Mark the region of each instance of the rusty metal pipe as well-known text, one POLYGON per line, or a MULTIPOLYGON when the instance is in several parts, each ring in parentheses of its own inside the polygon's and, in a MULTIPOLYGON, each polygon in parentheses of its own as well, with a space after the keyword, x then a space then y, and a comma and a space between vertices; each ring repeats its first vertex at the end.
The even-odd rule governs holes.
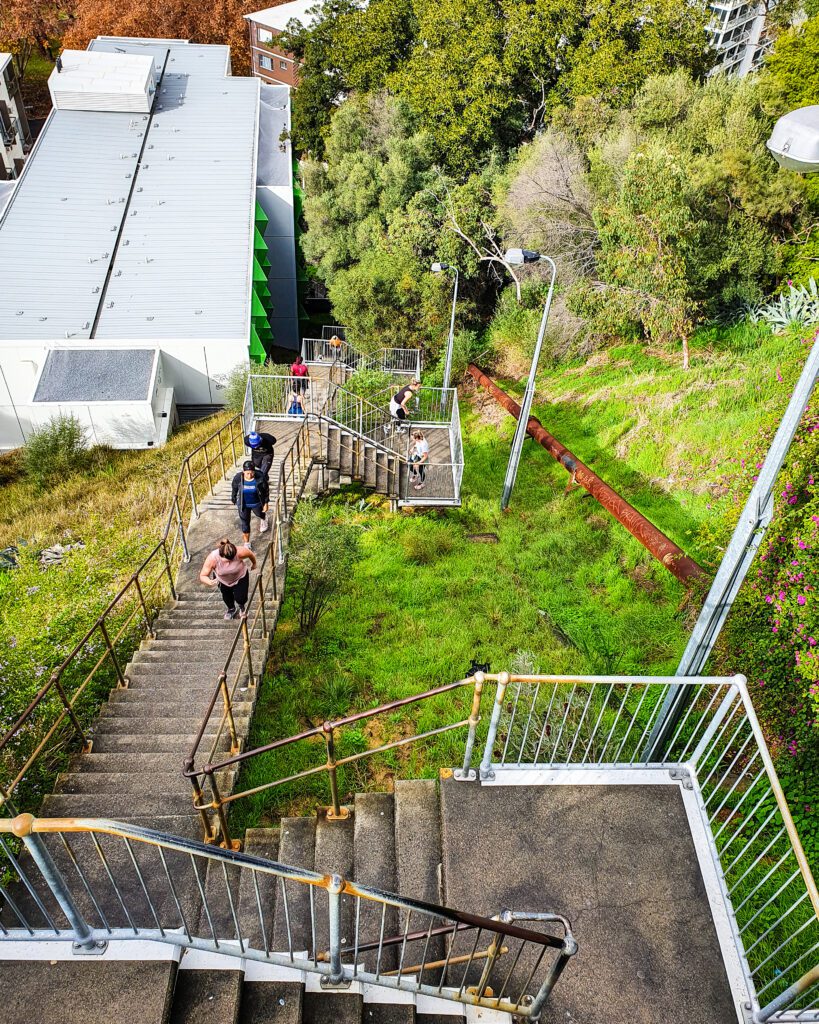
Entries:
MULTIPOLYGON (((678 579, 685 584, 696 578, 704 576, 704 570, 665 535, 547 431, 536 417, 530 416, 526 432, 552 455, 571 475, 573 480, 580 484, 611 514, 666 568, 678 579)), ((475 365, 470 363, 468 370, 471 376, 492 395, 495 400, 517 419, 520 415, 520 406, 475 365)))

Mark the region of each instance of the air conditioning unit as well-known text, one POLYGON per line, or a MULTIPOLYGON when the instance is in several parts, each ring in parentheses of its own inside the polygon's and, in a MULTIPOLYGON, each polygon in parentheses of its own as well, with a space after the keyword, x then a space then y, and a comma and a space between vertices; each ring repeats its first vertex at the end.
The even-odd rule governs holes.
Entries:
POLYGON ((75 110, 113 112, 148 113, 152 107, 157 85, 157 76, 153 57, 146 55, 97 51, 64 50, 58 65, 51 73, 48 82, 53 105, 57 110, 75 110))

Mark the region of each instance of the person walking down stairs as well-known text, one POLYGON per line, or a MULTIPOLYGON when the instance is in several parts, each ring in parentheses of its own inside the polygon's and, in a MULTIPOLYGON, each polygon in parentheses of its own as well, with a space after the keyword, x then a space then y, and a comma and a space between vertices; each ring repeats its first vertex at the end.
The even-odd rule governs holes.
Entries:
POLYGON ((251 515, 254 515, 261 520, 259 532, 264 534, 269 528, 267 516, 269 497, 269 486, 267 478, 256 468, 251 460, 245 460, 242 471, 234 476, 231 487, 231 501, 237 507, 245 546, 250 547, 250 529, 251 515))
POLYGON ((257 562, 253 551, 247 546, 236 546, 227 538, 223 538, 218 545, 206 558, 199 577, 201 583, 209 587, 218 586, 227 609, 224 615, 225 621, 236 617, 243 618, 247 616, 246 608, 248 599, 250 576, 245 559, 250 561, 252 570, 256 569, 257 562))
POLYGON ((245 444, 251 451, 250 459, 256 469, 260 471, 264 477, 268 478, 274 455, 274 448, 277 438, 269 433, 252 431, 244 437, 245 444))
POLYGON ((294 390, 304 394, 308 388, 309 370, 303 358, 299 353, 290 368, 292 377, 297 378, 294 382, 294 390))

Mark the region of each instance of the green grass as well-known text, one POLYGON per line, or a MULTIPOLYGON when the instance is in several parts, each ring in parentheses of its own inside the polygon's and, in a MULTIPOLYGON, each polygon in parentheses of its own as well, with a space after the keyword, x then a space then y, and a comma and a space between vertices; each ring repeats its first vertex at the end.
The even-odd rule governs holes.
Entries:
MULTIPOLYGON (((501 671, 520 650, 531 652, 541 673, 674 672, 696 612, 683 587, 580 487, 566 493, 567 475, 539 445, 527 440, 510 511, 500 514, 499 500, 514 422, 484 395, 463 406, 465 468, 462 509, 390 514, 378 499, 354 488, 330 500, 336 516, 355 522, 362 531, 363 560, 312 637, 298 636, 291 605, 286 600, 248 747, 292 735, 322 720, 406 697, 464 676, 473 658, 501 671), (497 533, 498 544, 472 543, 468 534, 497 533)), ((631 345, 596 354, 586 363, 546 371, 540 377, 535 412, 562 441, 704 566, 713 566, 721 555, 709 532, 711 508, 721 500, 725 480, 745 451, 781 414, 805 353, 800 341, 745 328, 699 334, 693 343, 693 368, 686 373, 675 360, 631 345)), ((367 785, 385 786, 394 772, 428 774, 458 761, 462 744, 454 733, 350 767, 342 783, 346 793, 367 785)), ((235 830, 276 819, 282 811, 329 799, 323 774, 267 792, 234 803, 235 830)), ((350 754, 424 728, 465 717, 466 699, 441 698, 430 714, 414 705, 372 730, 345 739, 350 754)), ((322 748, 311 740, 249 763, 239 786, 248 788, 322 762, 322 748)))

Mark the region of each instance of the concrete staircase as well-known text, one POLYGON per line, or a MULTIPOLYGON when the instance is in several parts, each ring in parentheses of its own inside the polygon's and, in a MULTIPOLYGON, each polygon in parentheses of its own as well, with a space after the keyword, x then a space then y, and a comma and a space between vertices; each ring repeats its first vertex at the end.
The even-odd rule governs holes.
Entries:
MULTIPOLYGON (((236 512, 230 501, 230 479, 235 468, 214 487, 214 494, 199 505, 200 517, 188 530, 191 563, 182 565, 177 582, 177 599, 160 611, 154 622, 154 637, 147 637, 123 671, 129 686, 113 690, 94 727, 92 752, 74 757, 67 772, 59 778, 54 794, 44 799, 41 816, 105 817, 158 829, 179 836, 202 839, 202 823, 194 808, 191 784, 182 774, 183 762, 193 742, 238 629, 239 621, 224 621, 224 605, 218 590, 205 589, 197 578, 204 558, 222 535, 239 539, 236 512)), ((246 738, 257 690, 256 684, 264 669, 268 643, 263 637, 251 640, 251 656, 255 679, 250 679, 246 667, 238 684, 235 720, 240 739, 246 738)), ((206 752, 212 745, 220 718, 213 715, 201 744, 206 752)), ((271 532, 252 540, 259 563, 263 558, 271 532)), ((230 793, 236 775, 231 771, 217 780, 230 793)), ((225 753, 229 747, 228 736, 221 736, 216 749, 225 753)), ((278 478, 277 463, 273 466, 271 487, 278 478)), ((278 608, 270 605, 271 622, 278 608)))

